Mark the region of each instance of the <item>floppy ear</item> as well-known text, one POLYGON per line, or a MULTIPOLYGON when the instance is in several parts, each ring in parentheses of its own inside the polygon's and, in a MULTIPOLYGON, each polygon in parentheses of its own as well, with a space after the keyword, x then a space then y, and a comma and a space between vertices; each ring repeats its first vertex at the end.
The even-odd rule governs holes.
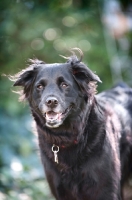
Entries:
POLYGON ((14 80, 15 78, 16 80, 14 84, 14 86, 22 86, 24 87, 31 84, 34 79, 36 75, 38 69, 41 64, 45 64, 45 62, 37 59, 29 59, 29 61, 31 64, 29 67, 24 70, 23 70, 14 76, 14 80))
POLYGON ((31 71, 26 71, 18 73, 20 74, 18 78, 15 82, 13 86, 23 86, 23 87, 28 84, 29 85, 31 81, 32 83, 32 79, 34 78, 34 70, 29 70, 31 71))
POLYGON ((16 75, 14 77, 15 82, 13 86, 22 86, 23 88, 22 93, 19 94, 21 95, 20 98, 21 101, 25 99, 26 98, 28 99, 30 95, 31 90, 33 85, 33 83, 36 77, 37 71, 37 69, 35 67, 33 68, 30 67, 28 68, 24 70, 23 70, 16 75))
POLYGON ((30 70, 26 71, 27 70, 20 72, 17 79, 14 84, 13 86, 21 86, 25 87, 25 86, 30 84, 32 81, 35 75, 34 70, 30 70))
POLYGON ((95 90, 96 88, 96 82, 102 82, 98 76, 89 69, 86 65, 82 63, 78 63, 78 64, 72 66, 72 73, 75 80, 83 91, 85 91, 88 95, 89 90, 91 89, 91 85, 95 86, 94 87, 95 90), (94 84, 91 84, 92 83, 94 84))

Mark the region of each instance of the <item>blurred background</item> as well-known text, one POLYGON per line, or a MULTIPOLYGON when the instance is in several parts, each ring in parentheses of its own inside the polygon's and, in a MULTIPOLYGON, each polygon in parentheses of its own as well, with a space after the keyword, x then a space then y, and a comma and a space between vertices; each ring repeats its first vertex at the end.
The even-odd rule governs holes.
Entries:
POLYGON ((67 56, 71 54, 67 50, 75 46, 81 48, 84 53, 84 62, 94 71, 99 75, 103 83, 98 86, 98 92, 102 91, 111 87, 115 84, 124 81, 130 86, 132 86, 132 0, 55 0, 51 1, 47 0, 1 0, 0 3, 0 88, 0 200, 51 200, 55 199, 50 194, 41 163, 37 143, 37 138, 32 130, 32 118, 27 104, 18 102, 18 95, 12 92, 14 84, 1 74, 14 74, 27 66, 27 60, 30 58, 37 58, 48 63, 59 62, 66 62, 59 55, 67 56))

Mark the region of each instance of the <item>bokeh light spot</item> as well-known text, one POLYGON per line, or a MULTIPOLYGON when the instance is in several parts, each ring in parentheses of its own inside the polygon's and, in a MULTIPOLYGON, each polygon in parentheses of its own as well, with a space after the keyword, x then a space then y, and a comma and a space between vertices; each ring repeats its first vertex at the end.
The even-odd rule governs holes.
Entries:
POLYGON ((89 51, 91 49, 91 45, 89 41, 87 40, 80 40, 78 43, 78 47, 84 51, 89 51))
POLYGON ((67 16, 63 18, 62 21, 63 24, 68 27, 72 27, 77 23, 75 18, 74 18, 70 16, 67 16))
POLYGON ((45 38, 48 40, 53 40, 57 37, 57 33, 55 29, 51 28, 47 29, 44 33, 45 38))
POLYGON ((11 165, 11 169, 16 172, 19 172, 23 170, 23 168, 22 164, 18 161, 12 161, 11 165))
POLYGON ((19 196, 19 200, 31 200, 31 199, 28 195, 24 193, 20 193, 19 196))
POLYGON ((65 49, 66 48, 66 44, 64 40, 60 39, 56 39, 58 40, 55 40, 53 44, 54 48, 58 51, 61 51, 65 49))
POLYGON ((34 39, 31 43, 31 45, 32 49, 37 50, 39 50, 43 48, 44 46, 44 42, 41 38, 38 38, 34 39))

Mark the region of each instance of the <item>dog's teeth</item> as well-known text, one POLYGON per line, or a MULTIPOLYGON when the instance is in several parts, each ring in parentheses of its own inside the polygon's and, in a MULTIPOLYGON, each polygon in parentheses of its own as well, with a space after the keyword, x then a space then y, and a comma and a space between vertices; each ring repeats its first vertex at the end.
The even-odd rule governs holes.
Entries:
POLYGON ((63 113, 46 113, 46 119, 49 120, 60 120, 61 118, 61 114, 63 113))
POLYGON ((46 114, 46 118, 49 119, 57 119, 58 118, 58 114, 54 115, 50 114, 46 114))

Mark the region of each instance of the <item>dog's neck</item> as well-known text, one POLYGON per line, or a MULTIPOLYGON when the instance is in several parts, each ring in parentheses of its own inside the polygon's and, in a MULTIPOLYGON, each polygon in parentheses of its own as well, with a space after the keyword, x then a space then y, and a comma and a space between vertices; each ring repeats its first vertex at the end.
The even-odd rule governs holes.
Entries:
MULTIPOLYGON (((57 164, 56 160, 55 162, 56 157, 57 157, 59 165, 63 168, 64 165, 67 169, 67 167, 70 167, 70 162, 68 159, 68 155, 72 152, 74 152, 74 156, 78 154, 77 150, 79 145, 80 152, 80 156, 79 160, 81 160, 82 154, 83 150, 87 148, 87 152, 89 152, 89 154, 96 144, 96 135, 99 131, 98 130, 98 125, 100 128, 101 121, 99 124, 95 123, 97 116, 98 109, 96 103, 95 105, 91 107, 91 111, 90 112, 86 122, 87 126, 83 128, 81 122, 79 125, 80 119, 80 115, 79 118, 76 118, 76 121, 72 121, 71 125, 66 129, 62 131, 61 129, 56 131, 50 129, 46 127, 42 127, 38 125, 37 129, 38 129, 39 144, 41 148, 41 153, 46 155, 47 159, 49 159, 55 164, 57 164), (89 122, 90 124, 91 129, 89 131, 89 122), (92 118, 92 121, 90 121, 90 118, 92 118), (93 142, 94 139, 94 144, 93 142)), ((78 162, 76 156, 72 160, 74 160, 78 162)))
POLYGON ((66 120, 60 127, 56 128, 52 128, 46 127, 43 121, 41 121, 39 117, 36 113, 32 112, 34 118, 36 122, 37 128, 39 134, 42 134, 45 139, 45 143, 47 143, 51 145, 55 144, 56 145, 60 147, 58 148, 66 148, 70 146, 78 144, 83 138, 83 134, 85 131, 86 125, 92 108, 92 104, 87 104, 87 107, 84 107, 86 108, 82 110, 81 115, 80 113, 75 117, 69 120, 66 120))

